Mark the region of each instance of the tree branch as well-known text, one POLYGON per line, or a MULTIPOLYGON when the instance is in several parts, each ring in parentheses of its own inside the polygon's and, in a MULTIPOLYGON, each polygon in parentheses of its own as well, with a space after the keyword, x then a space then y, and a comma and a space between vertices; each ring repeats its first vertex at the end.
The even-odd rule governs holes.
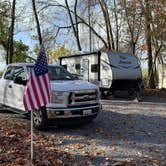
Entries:
MULTIPOLYGON (((95 29, 88 24, 85 20, 78 15, 77 14, 77 18, 85 25, 90 28, 95 35, 101 40, 106 48, 108 48, 106 41, 102 38, 102 36, 97 33, 95 29)), ((49 4, 45 2, 40 1, 40 3, 45 4, 47 5, 43 7, 40 11, 52 6, 59 7, 63 8, 67 10, 66 6, 62 5, 58 3, 54 4, 54 3, 51 4, 50 2, 49 4)), ((70 8, 70 12, 73 14, 74 14, 74 10, 73 12, 70 8)))

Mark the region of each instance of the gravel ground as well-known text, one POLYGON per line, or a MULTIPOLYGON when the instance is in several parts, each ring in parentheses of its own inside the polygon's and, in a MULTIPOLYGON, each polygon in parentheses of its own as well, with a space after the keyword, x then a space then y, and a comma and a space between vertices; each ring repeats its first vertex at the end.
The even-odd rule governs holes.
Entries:
POLYGON ((108 100, 103 100, 103 111, 99 115, 94 121, 93 123, 75 128, 63 128, 53 131, 53 128, 48 131, 47 134, 55 134, 60 136, 60 140, 59 148, 76 156, 79 161, 83 157, 88 157, 91 159, 89 165, 93 164, 98 166, 99 165, 118 165, 119 161, 123 166, 123 162, 129 162, 134 164, 132 165, 166 165, 166 104, 160 103, 155 103, 143 102, 139 103, 130 101, 108 100))
MULTIPOLYGON (((93 122, 89 124, 72 128, 62 128, 50 127, 47 131, 43 132, 46 136, 55 138, 55 145, 58 149, 69 153, 84 165, 106 166, 111 165, 115 166, 118 165, 145 165, 147 166, 166 165, 166 104, 163 102, 158 103, 158 101, 152 102, 139 102, 116 100, 102 100, 103 106, 103 110, 93 122)), ((4 116, 10 116, 13 118, 23 119, 17 115, 13 114, 8 114, 0 113, 4 116)), ((29 125, 29 121, 24 119, 20 121, 29 125)))

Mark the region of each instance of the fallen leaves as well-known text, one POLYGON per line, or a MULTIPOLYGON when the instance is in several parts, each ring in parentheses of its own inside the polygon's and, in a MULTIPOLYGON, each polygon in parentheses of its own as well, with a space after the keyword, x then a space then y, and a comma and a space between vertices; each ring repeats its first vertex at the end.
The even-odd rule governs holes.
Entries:
MULTIPOLYGON (((112 133, 111 137, 104 137, 104 139, 101 137, 107 132, 106 128, 102 127, 93 127, 95 134, 96 135, 92 137, 85 136, 85 134, 81 135, 78 135, 78 130, 72 130, 72 134, 68 134, 68 132, 55 132, 53 134, 52 130, 49 134, 47 132, 43 133, 36 131, 34 133, 34 147, 35 157, 33 163, 30 160, 30 129, 26 126, 30 126, 28 121, 28 125, 23 123, 18 122, 18 120, 13 120, 5 118, 0 118, 0 165, 3 166, 35 166, 59 166, 64 165, 68 166, 72 165, 75 166, 94 165, 98 162, 103 162, 99 165, 108 166, 112 165, 117 166, 121 166, 150 165, 154 166, 161 165, 164 163, 157 159, 162 159, 161 153, 152 145, 152 147, 147 146, 146 148, 142 149, 142 145, 136 152, 136 146, 139 147, 134 140, 130 140, 127 138, 124 140, 119 141, 120 132, 118 128, 113 140, 112 133), (123 161, 116 159, 120 156, 123 161), (142 159, 145 155, 146 152, 147 158, 142 159), (123 157, 119 155, 123 154, 123 157), (148 156, 149 153, 152 156, 148 156), (149 157, 154 157, 153 159, 149 157), (130 160, 125 159, 129 158, 130 160), (153 156, 155 153, 155 157, 153 156), (97 135, 97 138, 95 136, 97 135)), ((130 122, 122 121, 122 125, 127 126, 130 122)), ((164 139, 160 139, 160 141, 164 141, 164 139)))
POLYGON ((114 146, 110 146, 111 151, 113 151, 113 152, 117 150, 118 149, 114 146))
POLYGON ((89 152, 84 150, 80 153, 84 156, 89 156, 89 152))
MULTIPOLYGON (((47 166, 62 165, 65 163, 76 163, 75 159, 71 157, 71 155, 63 151, 58 150, 55 146, 52 146, 55 136, 52 136, 50 141, 49 137, 47 137, 41 133, 35 134, 34 145, 34 149, 35 155, 33 163, 30 160, 30 131, 25 129, 26 127, 24 124, 20 125, 19 122, 15 121, 10 122, 6 119, 0 119, 1 124, 0 129, 0 165, 5 166, 11 166, 15 165, 20 166, 26 165, 31 166, 31 165, 40 166, 47 166)), ((81 148, 83 146, 79 144, 76 145, 77 148, 81 148)))
POLYGON ((166 98, 166 90, 162 89, 147 89, 147 87, 144 91, 145 95, 148 96, 157 96, 162 98, 166 98))

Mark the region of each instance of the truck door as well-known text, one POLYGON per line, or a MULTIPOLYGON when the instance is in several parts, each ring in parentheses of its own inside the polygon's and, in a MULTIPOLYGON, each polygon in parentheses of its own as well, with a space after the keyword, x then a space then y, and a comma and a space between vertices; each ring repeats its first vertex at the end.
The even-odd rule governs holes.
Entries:
POLYGON ((22 66, 18 66, 16 67, 15 67, 14 71, 14 75, 13 86, 11 90, 12 90, 12 92, 14 99, 12 103, 14 105, 12 106, 18 109, 24 110, 23 99, 23 94, 27 80, 27 76, 25 70, 22 66))
POLYGON ((87 59, 83 59, 82 62, 81 75, 83 76, 83 80, 89 81, 89 60, 87 59))
POLYGON ((12 72, 13 74, 13 69, 15 69, 11 66, 9 66, 6 70, 6 71, 1 81, 1 93, 0 91, 1 96, 0 99, 2 104, 7 105, 12 101, 12 98, 9 94, 8 96, 8 92, 9 92, 11 87, 11 83, 13 80, 13 76, 12 72))
POLYGON ((23 101, 23 93, 25 86, 23 83, 25 81, 26 83, 26 76, 24 68, 21 66, 16 66, 18 67, 14 67, 14 69, 12 71, 12 76, 13 76, 11 81, 9 82, 6 93, 6 105, 7 105, 14 108, 21 110, 24 110, 23 101))

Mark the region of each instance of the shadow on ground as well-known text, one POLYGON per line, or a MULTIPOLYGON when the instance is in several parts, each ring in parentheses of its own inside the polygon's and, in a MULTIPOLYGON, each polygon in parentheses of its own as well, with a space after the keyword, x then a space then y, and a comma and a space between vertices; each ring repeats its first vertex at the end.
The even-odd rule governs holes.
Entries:
MULTIPOLYGON (((92 159, 92 163, 96 165, 100 165, 101 163, 106 162, 106 158, 110 156, 113 158, 113 161, 109 161, 109 165, 116 160, 124 161, 129 159, 130 160, 134 159, 135 164, 149 165, 153 165, 151 160, 158 160, 163 162, 159 165, 164 165, 166 163, 162 164, 166 159, 165 157, 166 155, 166 117, 135 114, 126 114, 115 112, 107 111, 103 111, 93 122, 87 125, 77 126, 73 127, 69 127, 57 128, 51 127, 44 133, 55 134, 58 138, 58 135, 67 135, 73 137, 62 138, 62 146, 67 147, 70 145, 83 144, 87 145, 85 149, 89 152, 87 156, 91 156, 95 148, 101 149, 105 146, 105 154, 99 154, 92 159), (93 145, 87 144, 92 141, 97 142, 93 145)), ((74 152, 79 155, 77 157, 81 157, 81 150, 74 152)))

